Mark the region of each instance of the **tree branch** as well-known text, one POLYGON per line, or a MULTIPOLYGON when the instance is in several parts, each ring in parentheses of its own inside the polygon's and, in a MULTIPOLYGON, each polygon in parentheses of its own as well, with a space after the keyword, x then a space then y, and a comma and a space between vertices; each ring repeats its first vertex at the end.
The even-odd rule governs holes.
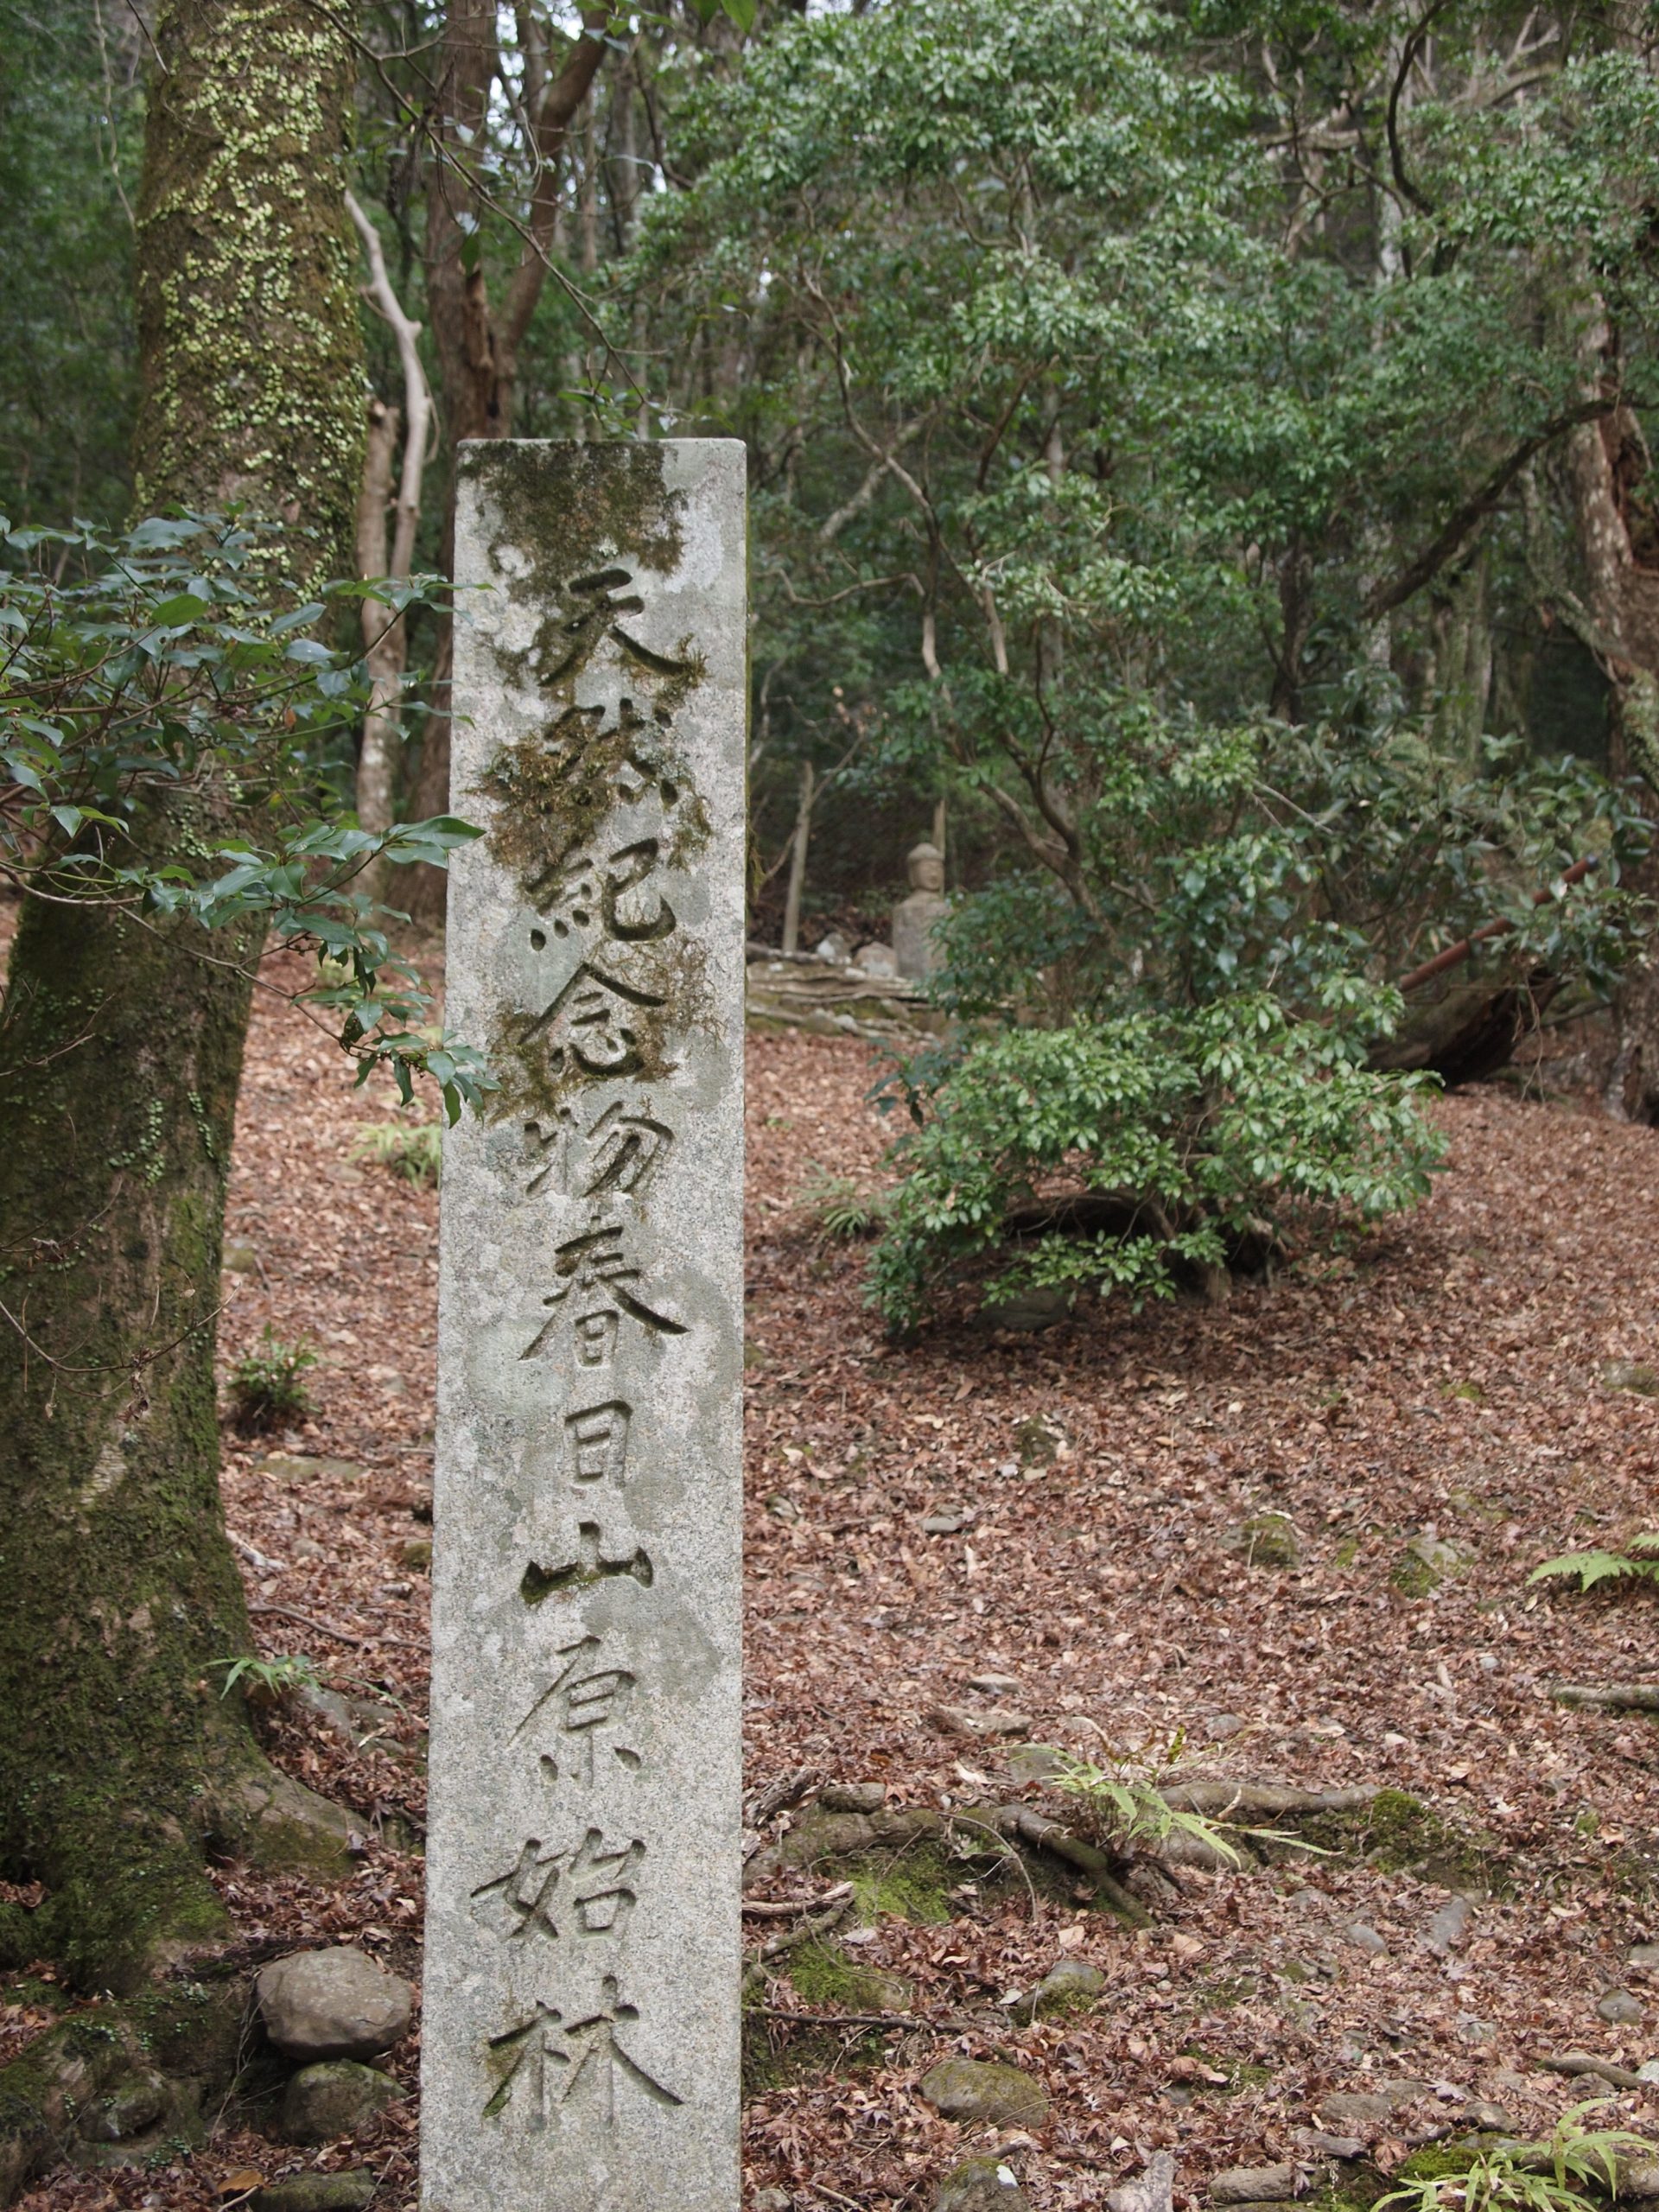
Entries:
POLYGON ((1361 604, 1361 620, 1373 621, 1413 596, 1459 551, 1470 532, 1496 508, 1515 479, 1536 454, 1567 431, 1581 424, 1606 416, 1629 403, 1622 397, 1587 399, 1555 416, 1510 452, 1476 492, 1457 509, 1435 537, 1404 569, 1375 586, 1361 604))

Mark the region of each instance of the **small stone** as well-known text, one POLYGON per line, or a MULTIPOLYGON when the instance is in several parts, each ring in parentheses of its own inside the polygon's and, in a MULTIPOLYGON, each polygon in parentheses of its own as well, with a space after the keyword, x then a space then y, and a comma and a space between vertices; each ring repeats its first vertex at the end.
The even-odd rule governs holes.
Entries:
POLYGON ((1462 1941, 1472 1916, 1472 1908, 1468 1897, 1455 1894, 1434 1913, 1423 1938, 1425 1945, 1435 1956, 1444 1958, 1462 1941))
POLYGON ((1368 1923, 1362 1921, 1350 1924, 1343 1932, 1344 1940, 1354 1948, 1374 1956, 1383 1957, 1389 1955, 1389 1944, 1378 1931, 1368 1923))
POLYGON ((1068 1439, 1057 1423, 1046 1418, 1032 1418, 1020 1422, 1015 1431, 1015 1443, 1021 1467, 1052 1465, 1067 1449, 1068 1439))
POLYGON ((1218 1742, 1229 1739, 1243 1732, 1249 1724, 1243 1716, 1231 1713, 1224 1713, 1211 1716, 1204 1724, 1204 1732, 1213 1740, 1218 1742))
POLYGON ((1294 2166, 1287 2163, 1265 2167, 1239 2167, 1221 2171, 1211 2178, 1209 2192, 1211 2202, 1217 2205, 1259 2205, 1268 2201, 1286 2201, 1293 2198, 1298 2181, 1294 2166))
POLYGON ((919 2094, 945 2118, 955 2120, 986 2120, 1001 2126, 1041 2126, 1047 2115, 1048 2100, 1039 2083, 1020 2069, 1001 2063, 950 2058, 935 2064, 918 2083, 919 2094))
POLYGON ((856 2009, 904 2016, 911 2012, 915 2001, 915 1985, 909 1978, 893 1970, 875 1966, 859 1967, 856 1995, 856 2009))
POLYGON ((1293 2139, 1300 2150, 1307 2157, 1353 2160, 1363 2156, 1365 2145, 1362 2139, 1350 2135, 1338 2135, 1315 2129, 1300 2128, 1294 2131, 1293 2139))
POLYGON ((753 2212, 791 2212, 792 2200, 788 2192, 779 2189, 765 2189, 755 2193, 751 2201, 753 2212))
POLYGON ((1465 2104, 1461 2118, 1475 2129, 1511 2133, 1516 2130, 1517 2124, 1512 2114, 1501 2105, 1483 2099, 1471 2099, 1465 2104))
POLYGON ((238 1243, 226 1245, 221 1263, 225 1270, 235 1274, 251 1274, 257 1271, 259 1262, 256 1249, 250 1243, 238 1243))
POLYGON ((302 1685, 293 1694, 293 1704, 301 1711, 321 1721, 328 1732, 351 1749, 357 1749, 358 1733, 351 1702, 340 1694, 319 1685, 302 1685))
POLYGON ((286 1481, 315 1480, 324 1479, 353 1483, 363 1479, 364 1470, 359 1464, 340 1459, 283 1451, 267 1453, 252 1469, 255 1475, 286 1481))
POLYGON ((885 977, 896 977, 899 971, 897 959, 891 947, 882 944, 872 943, 861 947, 855 954, 853 964, 865 973, 885 977))
POLYGON ((1058 1961, 1034 1988, 1009 2007, 1013 2018, 1027 2022, 1051 2012, 1073 2010, 1100 1994, 1107 1986, 1104 1973, 1085 1961, 1064 1958, 1058 1961))
POLYGON ((994 2155, 976 2157, 963 2162, 945 2176, 934 2199, 933 2212, 1028 2212, 1029 2202, 1011 2167, 994 2155))
POLYGON ((1391 2112, 1433 2093, 1433 2084, 1415 2077, 1382 2077, 1375 2083, 1376 2092, 1388 2099, 1391 2112))
POLYGON ((1612 2024, 1637 2024, 1643 2018, 1643 2008, 1640 2001, 1629 1991, 1616 1987, 1607 1992, 1598 2002, 1595 2010, 1601 2019, 1612 2024))
POLYGON ((256 1981, 257 2001, 270 2041, 287 2056, 307 2061, 330 2058, 368 2058, 391 2047, 409 2030, 414 1994, 407 1983, 385 1971, 354 1948, 340 1947, 293 1955, 263 1968, 256 1981))
POLYGON ((886 1802, 886 1785, 879 1781, 860 1783, 840 1783, 829 1784, 820 1792, 819 1802, 826 1810, 867 1815, 880 1811, 886 1802))
POLYGON ((933 1535, 949 1535, 957 1533, 968 1526, 974 1516, 964 1509, 949 1508, 938 1510, 925 1516, 921 1523, 924 1533, 933 1535))
POLYGON ((89 2141, 109 2144, 124 2142, 144 2132, 161 2118, 167 2104, 166 2085, 159 2075, 147 2075, 120 2082, 93 2101, 81 2115, 79 2132, 89 2141))
POLYGON ((1254 1515, 1224 1531, 1218 1541, 1223 1551, 1240 1556, 1247 1565, 1281 1570, 1293 1569, 1301 1563, 1301 1546, 1293 1523, 1285 1514, 1269 1511, 1254 1515))
POLYGON ((251 2212, 363 2212, 378 2188, 378 2177, 372 2171, 360 2169, 334 2172, 306 2171, 289 2176, 266 2184, 251 2199, 251 2212))
POLYGON ((401 1545, 398 1554, 400 1564, 408 1570, 429 1573, 432 1562, 433 1548, 431 1539, 415 1539, 407 1541, 401 1545))
POLYGON ((1326 2097, 1318 2107, 1318 2117, 1328 2127, 1337 2132, 1351 2128, 1372 2129, 1387 2122, 1394 2107, 1391 2099, 1376 2093, 1338 2093, 1326 2097))
POLYGON ((1659 1371, 1650 1365, 1630 1362, 1613 1362, 1602 1369, 1602 1381, 1608 1389, 1646 1395, 1659 1395, 1659 1371))
POLYGON ((1644 1971, 1659 1971, 1659 1943, 1642 1943, 1631 1947, 1627 1955, 1627 1962, 1631 1967, 1644 1971))
POLYGON ((798 1522, 803 1518, 799 1505, 785 1493, 775 1493, 766 1500, 766 1509, 775 1517, 787 1523, 798 1522))
POLYGON ((386 2074, 353 2061, 339 2060, 308 2065, 290 2078, 284 2094, 280 2120, 283 2140, 315 2146, 359 2133, 388 2105, 404 2099, 406 2093, 399 2083, 386 2074))
POLYGON ((1465 2017, 1459 2020, 1456 2031, 1460 2043, 1474 2047, 1488 2046, 1497 2042, 1499 2031, 1495 2023, 1476 2018, 1465 2017))
POLYGON ((1020 1686, 1019 1679, 1007 1674, 988 1673, 970 1676, 966 1686, 976 1693, 988 1695, 1004 1695, 1016 1694, 1020 1686))
POLYGON ((821 939, 815 948, 816 957, 837 965, 848 965, 851 958, 852 950, 850 940, 840 931, 832 931, 821 939))
POLYGON ((978 1738, 1027 1734, 1031 1726, 1029 1717, 1011 1710, 994 1708, 980 1712, 960 1707, 941 1705, 931 1709, 927 1716, 932 1725, 945 1732, 978 1738))
POLYGON ((1465 1565, 1465 1554, 1452 1542, 1440 1538, 1432 1528, 1421 1532, 1406 1545, 1390 1573, 1390 1582, 1407 1596, 1427 1596, 1465 1565))
POLYGON ((1659 2061, 1649 2060, 1643 2063, 1637 2069, 1638 2078, 1645 2082, 1659 2082, 1659 2061))
POLYGON ((1651 2199, 1659 2196, 1659 2159, 1649 2158, 1628 2162, 1620 2161, 1618 2166, 1619 2195, 1621 2198, 1651 2199))
POLYGON ((1052 1779, 1065 1770, 1065 1754, 1054 1746, 1027 1744, 1015 1746, 1007 1754, 1007 1766, 1014 1780, 1021 1783, 1038 1783, 1052 1779))

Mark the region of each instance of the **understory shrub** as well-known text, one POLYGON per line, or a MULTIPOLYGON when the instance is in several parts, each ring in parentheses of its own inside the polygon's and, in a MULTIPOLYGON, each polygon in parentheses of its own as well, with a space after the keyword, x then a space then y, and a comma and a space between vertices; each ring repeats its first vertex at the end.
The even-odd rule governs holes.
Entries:
POLYGON ((931 1092, 921 1124, 894 1146, 894 1164, 903 1170, 872 1265, 871 1296, 892 1327, 914 1326, 948 1277, 1005 1248, 1025 1228, 1027 1238, 986 1289, 993 1303, 1034 1286, 1074 1286, 1159 1298, 1249 1252, 1262 1256, 1408 1207, 1426 1192, 1443 1144, 1423 1114, 1424 1078, 1379 1073, 1362 1063, 1368 1027, 1358 1004, 1325 1021, 1297 1019, 1268 993, 1229 997, 1185 1015, 1147 1010, 1078 1019, 1061 1029, 1009 1029, 976 1039, 931 1092))

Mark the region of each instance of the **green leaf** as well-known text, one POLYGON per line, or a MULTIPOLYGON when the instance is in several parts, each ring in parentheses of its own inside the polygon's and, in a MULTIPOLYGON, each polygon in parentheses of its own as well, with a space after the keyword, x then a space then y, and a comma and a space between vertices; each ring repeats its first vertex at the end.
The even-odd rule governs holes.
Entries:
POLYGON ((212 611, 211 601, 188 591, 165 601, 150 610, 149 620, 154 624, 162 626, 188 626, 212 611))

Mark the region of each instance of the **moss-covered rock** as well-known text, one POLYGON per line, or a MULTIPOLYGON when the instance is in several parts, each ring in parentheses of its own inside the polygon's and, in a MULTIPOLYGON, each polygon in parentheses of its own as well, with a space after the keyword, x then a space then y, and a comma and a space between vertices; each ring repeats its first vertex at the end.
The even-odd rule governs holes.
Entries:
POLYGON ((1294 1569, 1301 1563, 1301 1542, 1289 1517, 1280 1511, 1265 1511, 1252 1516, 1224 1532, 1220 1541, 1222 1549, 1242 1558, 1247 1565, 1285 1571, 1294 1569))
POLYGON ((799 1995, 816 2008, 855 2012, 906 2012, 914 2001, 914 1986, 903 1975, 855 1960, 830 1939, 804 1944, 790 1959, 788 1979, 799 1995))
POLYGON ((960 2121, 988 2121, 1000 2126, 1039 2127, 1047 2117, 1048 2100, 1041 2083, 1021 2069, 1002 2063, 953 2058, 940 2060, 923 2076, 918 2086, 920 2095, 945 2118, 960 2121))

